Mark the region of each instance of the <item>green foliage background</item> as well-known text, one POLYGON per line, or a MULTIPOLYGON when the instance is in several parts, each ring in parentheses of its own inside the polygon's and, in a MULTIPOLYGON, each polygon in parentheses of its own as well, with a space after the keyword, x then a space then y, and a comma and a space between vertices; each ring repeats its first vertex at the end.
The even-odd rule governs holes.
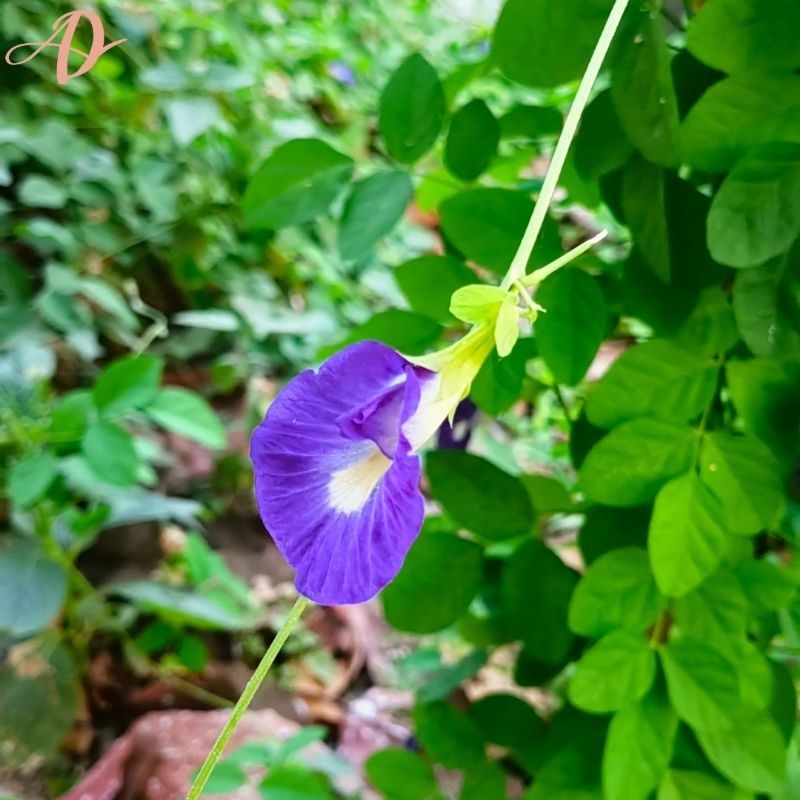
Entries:
MULTIPOLYGON (((436 449, 426 454, 427 479, 442 512, 430 516, 400 575, 381 596, 388 621, 399 630, 456 641, 462 660, 427 671, 413 716, 421 751, 386 750, 369 759, 366 775, 388 800, 443 797, 432 765, 464 772, 460 800, 506 798, 506 773, 523 781, 526 799, 690 800, 800 797, 800 766, 795 735, 798 605, 796 464, 800 442, 800 8, 793 0, 715 0, 682 4, 632 1, 581 127, 530 267, 542 266, 604 226, 608 241, 544 283, 536 298, 547 310, 507 358, 491 357, 475 382, 472 451, 436 449), (513 686, 459 710, 446 699, 498 652, 514 653, 513 686), (546 714, 525 700, 526 687, 547 688, 554 706, 546 714), (599 380, 587 375, 596 358, 623 351, 599 380), (563 532, 578 528, 577 553, 563 532)), ((227 392, 262 374, 290 374, 352 341, 372 337, 415 355, 464 333, 448 309, 453 290, 479 279, 492 284, 506 271, 532 210, 546 158, 612 3, 607 0, 507 0, 492 32, 441 25, 426 3, 241 3, 174 4, 158 15, 109 2, 99 8, 131 45, 107 54, 88 78, 59 89, 45 57, 11 70, 0 123, 0 200, 4 421, 10 532, 0 539, 0 626, 15 643, 35 635, 70 670, 81 666, 82 647, 116 618, 89 616, 73 559, 137 497, 161 519, 197 515, 201 507, 153 497, 159 453, 145 432, 166 427, 214 448, 224 446, 224 428, 197 393, 161 385, 164 365, 196 357, 211 365, 212 391, 227 392), (431 255, 436 240, 405 215, 410 200, 437 217, 444 253, 431 255), (64 360, 78 372, 69 392, 58 391, 64 360), (334 78, 330 64, 346 60, 356 80, 334 78), (61 641, 50 628, 61 610, 61 641)), ((178 630, 249 628, 253 611, 232 576, 227 591, 209 599, 147 583, 119 589, 127 602, 178 630)), ((36 40, 45 3, 3 7, 0 45, 36 40)), ((197 541, 194 584, 213 557, 197 541)))

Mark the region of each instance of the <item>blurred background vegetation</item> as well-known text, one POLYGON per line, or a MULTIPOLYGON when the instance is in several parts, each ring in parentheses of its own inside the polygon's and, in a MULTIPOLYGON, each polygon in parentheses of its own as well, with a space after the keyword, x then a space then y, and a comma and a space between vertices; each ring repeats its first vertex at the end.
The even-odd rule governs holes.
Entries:
MULTIPOLYGON (((255 513, 247 439, 283 382, 354 340, 377 338, 412 356, 449 343, 466 330, 448 311, 453 290, 503 275, 526 224, 569 104, 611 3, 607 0, 505 1, 477 0, 96 0, 108 40, 126 38, 81 78, 57 85, 54 50, 16 67, 0 62, 0 795, 23 797, 178 797, 210 745, 211 715, 231 705, 294 600, 292 579, 255 513)), ((530 265, 540 267, 605 228, 607 240, 543 285, 536 298, 549 309, 506 359, 490 356, 448 432, 425 455, 428 518, 402 572, 375 604, 313 611, 290 640, 256 708, 246 740, 221 766, 209 791, 227 796, 243 786, 253 765, 270 770, 259 791, 268 800, 382 796, 390 800, 544 800, 744 800, 800 797, 800 759, 795 731, 800 577, 793 555, 800 524, 795 466, 800 445, 797 217, 751 191, 753 164, 798 163, 799 48, 781 35, 795 0, 769 0, 763 17, 717 13, 755 0, 633 2, 573 146, 530 265), (670 545, 677 530, 687 539, 654 557, 653 529, 670 545), (728 25, 743 45, 726 52, 728 25)), ((10 0, 0 6, 0 51, 47 38, 54 18, 75 8, 65 0, 10 0)))

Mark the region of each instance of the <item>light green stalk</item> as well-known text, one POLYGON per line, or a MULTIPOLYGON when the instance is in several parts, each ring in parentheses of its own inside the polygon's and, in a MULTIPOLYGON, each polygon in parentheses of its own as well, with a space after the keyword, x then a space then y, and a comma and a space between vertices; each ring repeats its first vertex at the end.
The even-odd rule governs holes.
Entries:
POLYGON ((229 719, 197 774, 187 796, 187 800, 199 800, 207 782, 237 726, 290 634, 309 602, 307 598, 299 596, 286 619, 276 635, 236 704, 229 719))
POLYGON ((592 90, 602 67, 629 0, 616 0, 597 43, 592 56, 579 86, 574 100, 566 118, 563 130, 552 156, 542 187, 528 226, 501 286, 506 290, 525 276, 527 266, 551 204, 564 164, 592 90))

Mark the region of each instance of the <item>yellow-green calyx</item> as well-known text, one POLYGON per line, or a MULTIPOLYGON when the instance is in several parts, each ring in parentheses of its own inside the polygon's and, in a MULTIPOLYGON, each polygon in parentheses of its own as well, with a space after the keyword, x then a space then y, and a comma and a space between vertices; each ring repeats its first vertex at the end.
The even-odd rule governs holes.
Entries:
POLYGON ((409 439, 416 447, 433 435, 446 418, 452 422, 458 403, 468 395, 473 380, 494 347, 493 328, 487 324, 480 324, 475 326, 463 337, 445 349, 423 356, 405 356, 410 362, 437 373, 436 379, 425 383, 419 407, 425 412, 415 416, 406 432, 409 439))
POLYGON ((530 295, 529 290, 534 289, 546 278, 584 253, 608 234, 604 230, 556 260, 530 274, 513 281, 508 287, 479 284, 472 284, 459 288, 451 297, 450 311, 457 319, 477 327, 485 328, 484 337, 490 332, 499 355, 503 357, 511 352, 519 337, 519 317, 524 316, 533 324, 539 313, 545 311, 530 295))
POLYGON ((524 314, 533 322, 537 313, 543 309, 533 301, 525 287, 518 283, 507 290, 495 286, 481 285, 468 285, 457 290, 452 297, 450 311, 457 318, 472 325, 485 326, 491 331, 498 354, 503 357, 509 354, 518 340, 520 316, 524 314), (521 309, 519 304, 521 299, 526 304, 526 309, 521 309))

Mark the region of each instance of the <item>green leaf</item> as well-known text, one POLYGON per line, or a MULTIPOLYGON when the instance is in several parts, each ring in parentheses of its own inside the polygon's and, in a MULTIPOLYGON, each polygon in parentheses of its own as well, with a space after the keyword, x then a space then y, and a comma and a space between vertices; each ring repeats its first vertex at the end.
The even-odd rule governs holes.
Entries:
POLYGON ((698 303, 690 316, 677 332, 674 342, 700 355, 716 360, 739 341, 739 333, 728 293, 715 286, 701 293, 698 303))
POLYGON ((538 315, 534 331, 540 354, 547 364, 557 382, 573 387, 582 380, 593 360, 606 334, 608 313, 604 296, 596 280, 581 270, 573 268, 558 272, 543 283, 536 293, 536 302, 541 304, 549 313, 538 315))
POLYGON ((569 610, 569 628, 577 634, 598 638, 620 627, 635 633, 641 633, 654 624, 666 605, 666 601, 659 592, 654 580, 646 551, 638 548, 624 548, 607 553, 591 564, 581 579, 573 594, 569 610))
POLYGON ((766 445, 749 436, 737 436, 722 432, 712 432, 704 437, 701 452, 701 478, 717 497, 721 504, 726 526, 730 532, 742 535, 753 535, 764 530, 776 530, 786 505, 784 470, 766 445))
POLYGON ((353 169, 353 161, 318 139, 296 139, 278 146, 249 181, 242 202, 245 224, 252 229, 276 229, 299 225, 312 221, 326 212, 349 179, 353 169))
MULTIPOLYGON (((477 188, 464 191, 446 199, 440 204, 441 226, 446 237, 465 257, 498 274, 504 274, 510 265, 533 210, 533 204, 527 195, 521 192, 499 188, 477 188)), ((563 254, 560 237, 555 222, 548 216, 528 267, 543 266, 563 254)))
POLYGON ((770 704, 774 681, 771 662, 759 648, 757 644, 746 639, 737 640, 728 638, 728 651, 724 653, 736 670, 739 679, 740 689, 740 697, 743 705, 753 710, 767 710, 770 704))
POLYGON ((483 284, 471 284, 460 288, 453 294, 450 305, 450 311, 452 315, 461 320, 470 324, 480 324, 494 319, 498 313, 499 307, 504 304, 509 296, 508 292, 500 287, 483 284))
POLYGON ((652 685, 656 671, 656 655, 645 636, 624 631, 614 631, 603 638, 585 652, 577 663, 568 688, 569 699, 576 707, 591 713, 606 713, 618 710, 644 696, 652 685))
POLYGON ((573 150, 566 159, 560 182, 565 192, 568 202, 584 206, 588 209, 598 209, 604 201, 602 194, 600 182, 593 179, 586 179, 578 172, 575 154, 573 150))
POLYGON ((656 498, 649 531, 648 546, 653 571, 660 591, 668 597, 678 597, 686 594, 696 587, 715 570, 728 550, 728 541, 722 522, 719 502, 711 491, 693 471, 674 479, 663 487, 656 498))
POLYGON ((384 170, 376 173, 354 184, 345 203, 339 231, 338 244, 340 254, 345 261, 355 261, 368 254, 375 245, 386 235, 391 232, 403 215, 413 196, 413 187, 408 172, 384 170))
POLYGON ((800 124, 796 118, 796 109, 800 101, 800 77, 788 75, 757 75, 749 74, 724 79, 711 87, 692 108, 683 124, 684 161, 695 169, 716 173, 727 172, 752 147, 772 141, 800 143, 800 124))
POLYGON ((178 662, 190 672, 197 674, 201 673, 207 664, 210 658, 210 653, 203 639, 195 635, 189 634, 184 634, 180 636, 175 654, 178 662))
POLYGON ((101 373, 94 386, 93 393, 94 404, 104 416, 118 415, 130 410, 144 407, 154 398, 160 385, 163 368, 163 360, 150 356, 142 355, 126 357, 115 362, 101 373))
POLYGON ((103 279, 94 279, 83 277, 80 281, 78 292, 93 302, 114 319, 112 321, 127 330, 133 332, 139 330, 139 323, 136 316, 132 311, 127 300, 118 290, 103 279))
POLYGON ((455 102, 459 95, 473 83, 488 76, 492 71, 494 66, 491 57, 487 55, 478 60, 464 61, 450 71, 443 81, 445 95, 448 106, 455 102))
POLYGON ((786 252, 800 233, 800 144, 777 142, 770 142, 750 150, 725 179, 713 200, 708 218, 708 243, 711 254, 718 262, 737 268, 753 267, 786 252))
POLYGON ((766 712, 749 710, 731 714, 727 725, 704 728, 697 731, 698 740, 712 764, 726 777, 738 786, 754 792, 777 792, 785 786, 786 770, 786 753, 782 734, 773 719, 766 712))
POLYGON ((414 728, 422 746, 434 760, 449 769, 466 769, 484 759, 484 749, 482 737, 471 719, 465 714, 446 702, 440 700, 429 703, 417 705, 412 712, 414 728))
POLYGON ((631 142, 649 161, 664 167, 677 167, 680 162, 680 126, 677 102, 671 72, 670 56, 666 45, 663 21, 658 14, 653 14, 650 8, 643 7, 628 14, 616 38, 612 59, 611 93, 622 127, 631 142))
POLYGON ((174 642, 178 633, 172 626, 168 625, 162 621, 156 620, 148 624, 135 638, 135 644, 137 648, 147 655, 155 655, 162 651, 169 645, 174 642))
POLYGON ((767 710, 774 720, 782 734, 785 745, 791 748, 792 741, 796 723, 798 694, 795 686, 793 672, 789 665, 772 662, 768 662, 768 668, 771 673, 771 690, 767 710))
POLYGON ((506 800, 506 791, 507 777, 505 771, 499 766, 493 762, 488 762, 476 765, 472 765, 465 773, 461 790, 459 796, 459 800, 506 800))
POLYGON ((311 771, 305 765, 286 763, 272 766, 259 786, 261 796, 276 800, 332 800, 334 796, 327 780, 321 775, 311 771))
POLYGON ((375 314, 362 324, 352 331, 350 335, 336 346, 323 348, 318 355, 325 358, 347 345, 357 341, 374 340, 380 341, 407 355, 419 355, 425 352, 438 340, 442 333, 442 326, 428 317, 398 309, 393 308, 375 314))
POLYGON ((794 0, 715 0, 705 4, 692 19, 688 29, 687 47, 697 58, 712 67, 731 74, 742 72, 788 72, 800 66, 800 47, 796 33, 800 26, 800 9, 794 0))
POLYGON ((43 497, 58 474, 58 462, 55 456, 48 450, 43 449, 27 455, 13 464, 8 475, 8 496, 12 503, 21 508, 28 507, 34 504, 43 497))
POLYGON ((45 555, 36 541, 3 533, 0 537, 0 637, 27 638, 47 628, 59 614, 67 593, 67 575, 62 566, 45 555))
MULTIPOLYGON (((728 277, 728 270, 712 260, 706 244, 706 221, 711 199, 675 174, 644 165, 641 159, 633 158, 621 177, 607 177, 605 185, 614 180, 618 187, 622 182, 623 216, 630 214, 629 223, 636 246, 623 269, 623 297, 628 311, 643 319, 660 335, 670 335, 685 321, 699 301, 703 290, 719 284, 728 277), (663 277, 668 267, 669 281, 658 277, 657 270, 663 277), (642 181, 638 183, 634 176, 641 173, 642 181), (668 243, 668 258, 663 248, 668 243)), ((619 204, 619 199, 612 199, 612 203, 619 204)))
POLYGON ((584 404, 579 413, 577 418, 573 420, 570 432, 568 448, 570 458, 575 469, 580 470, 590 450, 607 435, 607 431, 596 426, 589 421, 586 415, 584 404))
POLYGON ((666 774, 672 753, 674 740, 678 724, 678 718, 667 699, 657 692, 651 692, 643 697, 639 702, 628 705, 617 712, 611 722, 603 756, 603 784, 607 800, 647 800, 666 774))
POLYGON ((588 565, 618 548, 633 547, 646 550, 648 529, 652 510, 650 505, 628 508, 616 508, 599 505, 595 505, 588 509, 585 515, 584 523, 579 532, 578 542, 585 562, 588 565))
POLYGON ((33 208, 61 209, 66 205, 68 195, 63 186, 48 177, 40 175, 26 175, 20 183, 18 190, 18 200, 21 205, 33 208))
POLYGON ((567 513, 576 509, 576 504, 568 490, 559 479, 543 475, 524 475, 519 477, 529 494, 535 513, 540 514, 548 514, 567 513))
POLYGON ((611 6, 607 0, 562 0, 555 4, 542 0, 506 0, 494 31, 492 53, 501 69, 511 80, 531 86, 546 88, 559 86, 579 78, 584 72, 611 6))
MULTIPOLYGON (((294 734, 281 742, 276 748, 275 752, 277 760, 287 759, 299 753, 311 745, 315 743, 324 741, 328 734, 328 730, 325 726, 319 725, 312 725, 304 727, 294 734)), ((319 772, 324 771, 320 769, 319 772)))
POLYGON ((211 97, 180 97, 165 102, 164 109, 170 131, 179 146, 184 147, 209 130, 219 124, 222 118, 220 107, 211 97))
POLYGON ((478 544, 455 535, 429 531, 423 527, 423 531, 411 547, 399 574, 383 591, 381 596, 387 620, 397 629, 415 633, 429 633, 449 627, 464 614, 482 585, 483 550, 478 544), (443 568, 453 571, 448 582, 442 582, 441 577, 443 568))
POLYGON ((223 794, 228 795, 237 791, 248 785, 249 782, 246 774, 241 766, 228 760, 222 760, 215 767, 213 772, 203 790, 203 795, 218 795, 223 794))
POLYGON ((558 135, 563 127, 563 116, 556 108, 544 106, 520 105, 514 105, 500 120, 501 138, 506 139, 526 139, 530 141, 537 141, 541 139, 558 135))
POLYGON ((185 588, 146 580, 111 585, 109 592, 122 597, 147 613, 158 615, 166 621, 178 627, 192 627, 204 630, 245 630, 257 624, 259 617, 246 615, 229 608, 224 608, 209 598, 185 588))
POLYGON ((528 540, 514 551, 505 564, 501 579, 501 592, 502 602, 515 634, 522 640, 529 654, 537 660, 546 664, 558 664, 568 654, 574 639, 567 626, 567 613, 570 599, 578 578, 577 573, 565 565, 557 555, 539 540, 528 540))
POLYGON ((482 458, 465 452, 450 450, 441 450, 428 453, 426 457, 426 468, 434 496, 459 525, 488 540, 499 541, 530 533, 535 517, 527 492, 519 480, 482 458), (503 499, 503 515, 497 515, 495 505, 499 497, 503 499))
POLYGON ((745 430, 767 444, 777 456, 787 463, 793 462, 800 446, 798 431, 800 424, 800 406, 797 402, 797 393, 800 388, 800 369, 795 365, 768 359, 755 359, 750 361, 732 360, 726 363, 726 376, 731 398, 744 423, 745 430))
POLYGON ((435 142, 441 130, 446 111, 444 91, 434 68, 420 54, 416 53, 408 57, 392 75, 380 98, 379 115, 379 127, 389 154, 401 163, 412 163, 422 156, 435 142))
POLYGON ((443 323, 451 323, 453 318, 449 310, 452 295, 457 290, 475 281, 475 273, 461 261, 449 256, 425 255, 402 264, 395 268, 394 277, 413 311, 443 323))
POLYGON ((712 359, 694 353, 671 340, 659 339, 637 345, 625 351, 615 362, 590 393, 586 405, 586 413, 592 424, 609 428, 631 419, 647 415, 669 422, 686 422, 701 414, 716 390, 719 367, 712 359))
POLYGON ((145 409, 149 417, 161 427, 191 439, 212 449, 222 449, 227 441, 227 433, 225 428, 209 405, 198 395, 186 389, 169 387, 161 390, 145 409))
POLYGON ((365 770, 368 780, 389 800, 436 800, 439 796, 432 768, 419 756, 407 750, 391 747, 372 754, 365 763, 365 770))
POLYGON ((598 442, 589 452, 579 470, 579 486, 590 500, 608 505, 626 507, 640 505, 654 499, 663 485, 672 478, 690 468, 697 436, 691 428, 668 424, 655 419, 637 418, 623 423, 598 442))
POLYGON ((231 571, 222 557, 211 549, 202 537, 191 532, 187 536, 182 555, 185 562, 186 578, 205 598, 234 613, 258 613, 260 608, 247 584, 231 571))
POLYGON ((455 691, 466 681, 474 677, 486 664, 489 654, 487 650, 481 649, 468 652, 465 656, 454 663, 442 665, 432 672, 428 673, 417 689, 416 696, 417 702, 426 702, 447 697, 455 691))
POLYGON ((526 378, 526 367, 528 362, 537 355, 537 350, 534 338, 520 340, 512 352, 506 357, 501 359, 495 350, 488 357, 473 381, 470 391, 470 397, 481 410, 490 415, 497 415, 507 410, 520 398, 526 378))
POLYGON ((665 174, 662 169, 640 157, 635 157, 628 162, 623 174, 622 193, 621 201, 625 219, 633 235, 636 249, 646 265, 661 282, 668 283, 672 278, 672 263, 670 241, 670 233, 665 182, 665 174))
POLYGON ((531 788, 522 796, 522 800, 604 800, 599 779, 595 774, 597 770, 592 762, 587 762, 587 755, 571 747, 566 747, 547 760, 538 772, 531 788))
POLYGON ((473 99, 456 111, 452 118, 445 145, 444 157, 447 168, 455 176, 466 181, 475 180, 485 171, 496 154, 500 138, 500 126, 485 102, 479 99, 473 99))
POLYGON ((571 651, 564 656, 558 663, 546 664, 540 661, 523 648, 519 653, 515 666, 514 679, 517 685, 522 686, 544 687, 556 678, 564 669, 571 656, 571 651))
POLYGON ((760 266, 739 273, 734 284, 733 305, 738 325, 743 339, 754 354, 762 357, 792 360, 800 360, 800 238, 797 243, 785 254, 771 260, 760 266))
POLYGON ((745 792, 714 776, 704 772, 673 768, 669 770, 659 788, 657 800, 753 800, 753 795, 745 792))
POLYGON ((529 703, 516 695, 510 694, 489 694, 482 697, 470 705, 467 713, 477 726, 486 741, 515 750, 524 750, 534 744, 540 744, 546 730, 543 721, 529 703))
POLYGON ((620 120, 612 101, 610 90, 604 90, 597 95, 588 106, 582 117, 580 127, 573 144, 573 152, 577 173, 586 180, 595 180, 624 166, 633 152, 633 148, 622 128, 620 120))
POLYGON ((141 462, 134 445, 134 440, 130 433, 115 423, 102 420, 91 424, 82 440, 82 450, 87 464, 99 479, 109 484, 129 488, 135 484, 138 469, 141 462))
POLYGON ((692 591, 677 599, 674 606, 674 617, 682 635, 704 642, 715 647, 727 656, 732 656, 738 651, 739 645, 746 640, 747 614, 747 601, 740 584, 736 577, 729 570, 721 569, 715 573, 692 591))
POLYGON ((712 645, 686 638, 672 639, 667 646, 660 651, 671 702, 680 718, 696 731, 730 727, 731 714, 742 707, 737 676, 733 666, 712 645))
POLYGON ((445 199, 459 193, 460 187, 443 167, 428 173, 416 184, 415 201, 420 210, 427 212, 435 211, 445 199))
POLYGON ((777 564, 764 559, 745 561, 735 567, 735 572, 741 586, 751 603, 762 611, 777 610, 789 606, 797 590, 796 580, 784 569, 777 564))

